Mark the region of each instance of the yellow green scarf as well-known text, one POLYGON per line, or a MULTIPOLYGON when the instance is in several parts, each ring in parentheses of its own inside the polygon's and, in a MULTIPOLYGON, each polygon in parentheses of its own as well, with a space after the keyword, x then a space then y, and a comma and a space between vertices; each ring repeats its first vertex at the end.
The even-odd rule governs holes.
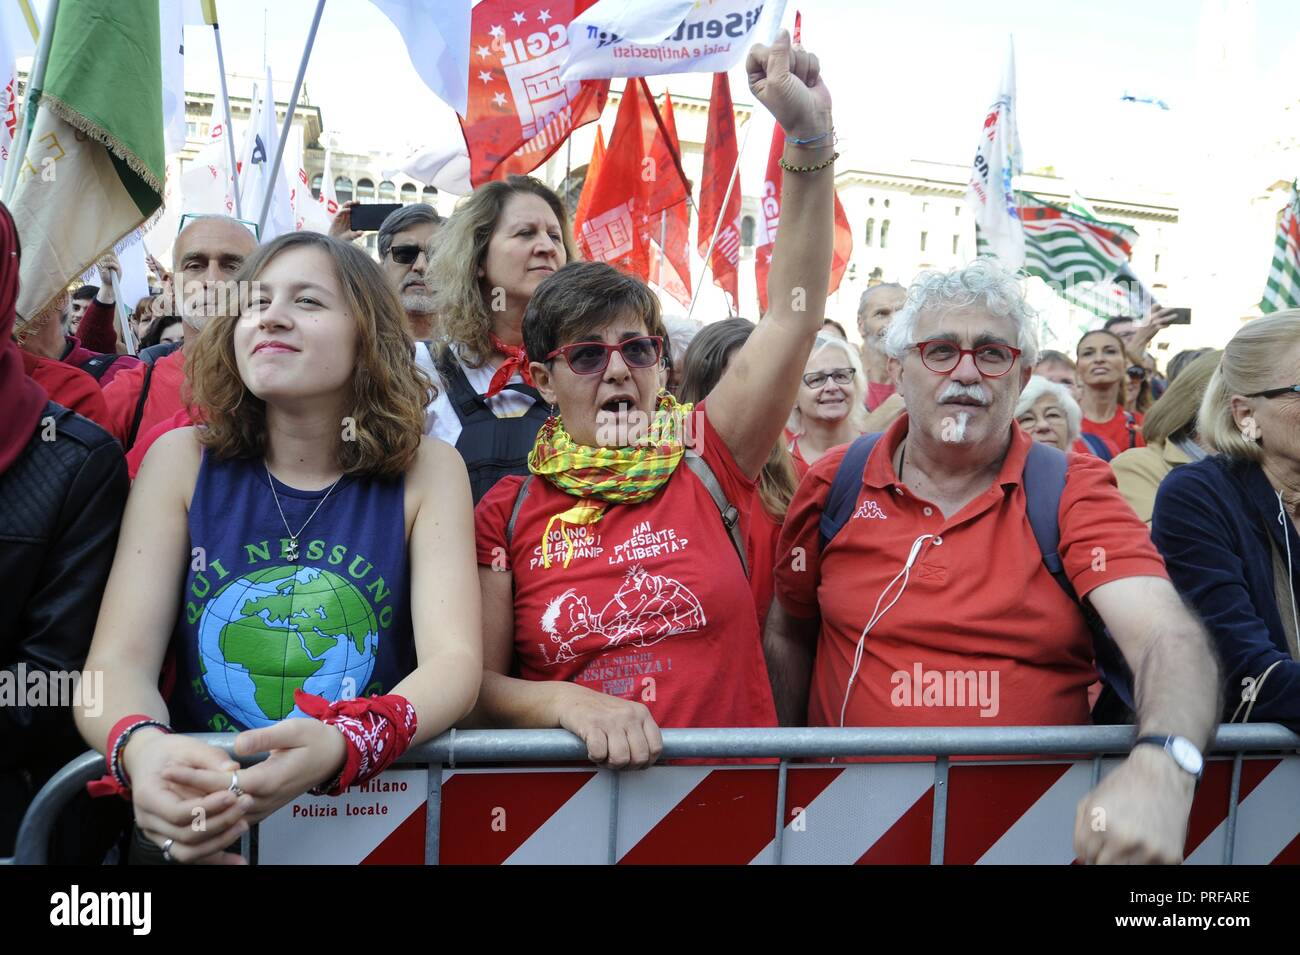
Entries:
POLYGON ((551 417, 540 430, 528 459, 529 470, 566 493, 582 499, 566 510, 551 516, 541 537, 543 567, 550 567, 549 536, 553 524, 559 523, 565 546, 563 566, 568 567, 575 545, 564 525, 591 525, 597 523, 610 504, 643 502, 653 497, 671 477, 684 453, 683 424, 694 406, 680 404, 665 390, 660 395, 648 433, 639 445, 627 447, 593 447, 576 444, 564 428, 560 416, 551 417))

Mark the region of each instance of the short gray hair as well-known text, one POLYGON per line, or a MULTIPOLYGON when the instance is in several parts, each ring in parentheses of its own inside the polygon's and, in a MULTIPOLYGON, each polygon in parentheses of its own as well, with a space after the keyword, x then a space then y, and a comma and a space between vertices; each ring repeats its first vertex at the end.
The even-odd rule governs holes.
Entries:
POLYGON ((386 217, 378 231, 377 244, 379 259, 384 259, 388 253, 394 236, 408 228, 421 224, 440 224, 445 221, 433 207, 426 203, 415 203, 396 210, 386 217))
POLYGON ((1066 414, 1068 442, 1072 444, 1080 438, 1082 425, 1082 413, 1081 408, 1067 388, 1038 375, 1033 375, 1018 398, 1014 415, 1017 419, 1031 409, 1042 396, 1050 395, 1058 402, 1066 414))
POLYGON ((1011 320, 1017 327, 1017 345, 1023 366, 1032 368, 1037 359, 1038 343, 1033 323, 1036 313, 1026 300, 1019 278, 995 259, 983 257, 963 267, 946 272, 928 271, 920 273, 909 289, 906 304, 895 315, 885 332, 885 351, 891 357, 901 361, 910 347, 915 344, 915 328, 922 312, 956 309, 978 304, 994 316, 1011 320))

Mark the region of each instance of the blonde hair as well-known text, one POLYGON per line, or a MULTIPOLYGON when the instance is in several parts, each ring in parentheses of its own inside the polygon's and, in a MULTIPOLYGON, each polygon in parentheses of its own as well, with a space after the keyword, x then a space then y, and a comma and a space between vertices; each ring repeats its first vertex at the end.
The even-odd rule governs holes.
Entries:
POLYGON ((1198 436, 1211 449, 1228 457, 1258 462, 1263 458, 1263 450, 1256 441, 1244 438, 1232 412, 1231 399, 1233 395, 1244 395, 1268 389, 1272 384, 1278 361, 1300 343, 1300 310, 1288 310, 1251 321, 1242 327, 1227 345, 1206 390, 1197 419, 1198 436))
POLYGON ((1147 445, 1160 445, 1172 438, 1178 438, 1195 433, 1198 411, 1209 383, 1218 365, 1223 353, 1217 350, 1208 350, 1185 366, 1159 399, 1154 402, 1145 416, 1142 431, 1147 445))
POLYGON ((461 357, 473 367, 479 367, 493 352, 490 337, 492 322, 478 271, 485 261, 489 245, 506 204, 514 195, 535 195, 547 203, 559 222, 567 262, 578 261, 579 255, 572 238, 568 214, 559 196, 541 181, 532 177, 512 175, 506 179, 485 183, 459 204, 438 235, 437 248, 429 267, 441 329, 448 342, 462 346, 461 357))
POLYGON ((240 376, 235 356, 233 336, 249 285, 263 272, 273 258, 285 250, 305 246, 320 249, 331 258, 347 312, 353 317, 358 332, 349 416, 356 422, 354 440, 338 440, 337 461, 346 474, 394 477, 404 473, 414 461, 421 440, 426 408, 435 388, 415 363, 412 342, 405 330, 405 312, 379 266, 357 247, 315 232, 290 232, 257 249, 246 261, 235 279, 241 291, 239 305, 206 320, 192 354, 186 357, 187 401, 197 407, 206 427, 198 429, 199 441, 219 458, 258 457, 266 452, 266 404, 250 392, 240 376))

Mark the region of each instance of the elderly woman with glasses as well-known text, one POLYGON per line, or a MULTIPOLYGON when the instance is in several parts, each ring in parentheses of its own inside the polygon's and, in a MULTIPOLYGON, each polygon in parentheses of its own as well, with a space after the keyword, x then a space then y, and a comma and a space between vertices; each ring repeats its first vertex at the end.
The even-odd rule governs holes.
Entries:
POLYGON ((1082 411, 1071 393, 1071 389, 1035 374, 1019 395, 1014 417, 1022 429, 1036 441, 1049 444, 1061 450, 1089 454, 1098 453, 1096 448, 1104 446, 1100 439, 1082 433, 1082 411), (1089 439, 1096 440, 1095 447, 1089 439))
POLYGON ((863 405, 866 388, 866 379, 859 355, 846 341, 824 332, 818 335, 813 350, 805 367, 792 416, 788 447, 797 472, 800 477, 831 448, 850 442, 862 433, 865 416, 863 405))
POLYGON ((784 32, 772 48, 755 45, 747 64, 752 91, 784 128, 784 210, 770 274, 771 309, 737 353, 718 383, 698 406, 681 406, 665 388, 664 327, 656 297, 641 281, 602 263, 571 263, 541 283, 528 304, 521 328, 537 389, 559 412, 548 420, 528 457, 530 478, 505 477, 478 505, 476 519, 485 633, 484 681, 475 720, 505 727, 565 727, 584 740, 591 761, 611 767, 646 766, 662 751, 659 727, 775 726, 744 544, 756 479, 778 440, 823 317, 827 273, 831 263, 834 159, 830 98, 815 56, 792 46, 784 32))
POLYGON ((1245 324, 1228 343, 1205 392, 1196 423, 1197 440, 1213 453, 1204 459, 1179 466, 1165 477, 1155 497, 1151 536, 1164 557, 1172 580, 1203 620, 1215 640, 1223 666, 1224 717, 1276 721, 1300 731, 1300 609, 1296 606, 1300 595, 1300 310, 1280 312, 1245 324))

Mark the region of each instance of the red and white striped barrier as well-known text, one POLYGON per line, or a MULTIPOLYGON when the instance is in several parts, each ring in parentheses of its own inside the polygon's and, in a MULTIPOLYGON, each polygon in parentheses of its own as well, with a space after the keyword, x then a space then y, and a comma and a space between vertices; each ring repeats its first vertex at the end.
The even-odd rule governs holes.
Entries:
MULTIPOLYGON (((668 766, 618 775, 593 769, 443 769, 439 860, 445 864, 607 863, 610 859, 611 821, 616 813, 613 859, 621 864, 923 864, 930 862, 935 791, 933 762, 834 764, 794 764, 787 771, 785 822, 778 861, 775 834, 779 777, 776 766, 668 766)), ((1092 787, 1093 760, 1069 762, 954 763, 947 774, 943 858, 949 864, 1073 863, 1073 824, 1078 803, 1092 787)), ((383 784, 405 781, 405 788, 298 799, 261 824, 259 862, 422 863, 425 847, 427 770, 397 770, 382 775, 383 784), (336 815, 319 816, 316 809, 334 804, 336 815)), ((1243 759, 1233 861, 1240 864, 1300 863, 1300 757, 1247 757, 1243 759)), ((1191 810, 1186 862, 1220 864, 1226 841, 1232 761, 1211 760, 1191 810)), ((1110 772, 1121 761, 1106 759, 1101 773, 1110 772)))

